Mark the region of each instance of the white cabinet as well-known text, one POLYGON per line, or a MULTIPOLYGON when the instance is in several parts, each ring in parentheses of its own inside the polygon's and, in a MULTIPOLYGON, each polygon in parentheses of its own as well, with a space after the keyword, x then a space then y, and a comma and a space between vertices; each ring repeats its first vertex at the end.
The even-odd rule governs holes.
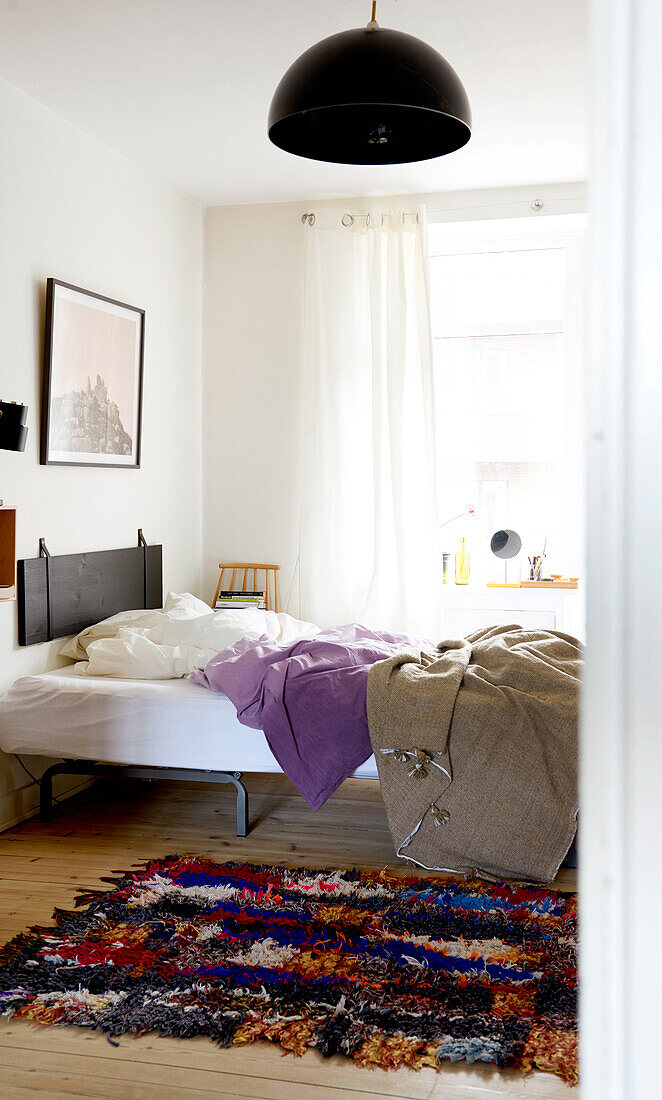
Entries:
POLYGON ((583 641, 585 636, 584 594, 582 588, 572 589, 489 588, 485 586, 461 586, 451 584, 442 586, 442 629, 445 637, 461 637, 486 626, 516 624, 526 628, 556 630, 573 635, 583 641))

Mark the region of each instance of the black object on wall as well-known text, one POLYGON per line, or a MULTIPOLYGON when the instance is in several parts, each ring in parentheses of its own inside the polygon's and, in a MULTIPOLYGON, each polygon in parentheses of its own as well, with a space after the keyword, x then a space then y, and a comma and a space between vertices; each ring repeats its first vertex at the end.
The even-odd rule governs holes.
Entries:
POLYGON ((470 140, 472 120, 467 93, 453 68, 433 47, 410 35, 381 27, 375 20, 375 6, 373 2, 373 17, 365 28, 352 29, 324 39, 303 53, 284 74, 272 99, 268 122, 269 139, 283 150, 306 158, 339 163, 380 165, 412 162, 442 156, 463 147, 470 140))
POLYGON ((25 424, 28 408, 22 404, 0 401, 0 449, 22 452, 25 448, 28 430, 25 424))
POLYGON ((19 560, 17 564, 17 582, 19 645, 25 646, 74 634, 110 616, 126 610, 162 607, 162 545, 146 545, 140 530, 138 546, 133 548, 54 556, 49 553, 44 540, 40 540, 40 554, 39 558, 19 560))

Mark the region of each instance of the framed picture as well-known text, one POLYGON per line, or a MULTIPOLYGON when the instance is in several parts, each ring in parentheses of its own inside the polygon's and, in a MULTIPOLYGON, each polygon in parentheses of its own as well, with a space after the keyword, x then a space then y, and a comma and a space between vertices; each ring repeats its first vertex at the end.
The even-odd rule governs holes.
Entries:
POLYGON ((136 468, 140 466, 144 337, 144 310, 125 304, 49 277, 47 284, 46 326, 42 408, 41 463, 48 465, 94 466, 136 468))

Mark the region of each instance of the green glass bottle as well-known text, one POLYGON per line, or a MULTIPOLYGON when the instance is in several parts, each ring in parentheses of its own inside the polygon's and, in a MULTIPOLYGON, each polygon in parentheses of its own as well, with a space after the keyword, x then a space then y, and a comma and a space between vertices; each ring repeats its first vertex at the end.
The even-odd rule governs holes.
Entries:
POLYGON ((449 552, 442 552, 442 579, 444 584, 450 583, 451 577, 451 562, 452 554, 449 552))

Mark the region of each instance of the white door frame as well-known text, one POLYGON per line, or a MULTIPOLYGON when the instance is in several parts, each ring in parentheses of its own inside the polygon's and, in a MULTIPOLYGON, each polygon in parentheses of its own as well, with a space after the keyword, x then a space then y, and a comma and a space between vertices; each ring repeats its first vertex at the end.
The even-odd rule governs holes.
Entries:
POLYGON ((662 0, 591 0, 592 100, 591 227, 588 408, 587 669, 583 703, 580 850, 582 1100, 650 1100, 660 1094, 659 1046, 661 1017, 658 948, 662 893, 658 854, 662 836, 662 352, 662 0))

